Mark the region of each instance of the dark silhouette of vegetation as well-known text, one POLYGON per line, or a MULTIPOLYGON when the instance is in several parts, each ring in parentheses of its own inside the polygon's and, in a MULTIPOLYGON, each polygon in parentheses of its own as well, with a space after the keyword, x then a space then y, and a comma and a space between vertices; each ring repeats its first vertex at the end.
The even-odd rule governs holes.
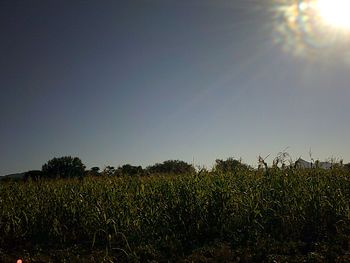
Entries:
POLYGON ((99 176, 101 175, 100 170, 100 168, 98 167, 92 167, 92 168, 84 173, 88 176, 99 176))
POLYGON ((45 177, 44 173, 40 170, 30 170, 32 171, 27 171, 24 175, 23 180, 26 181, 30 180, 34 181, 38 181, 40 179, 45 177))
POLYGON ((350 163, 348 163, 344 165, 344 169, 348 171, 350 171, 350 163))
POLYGON ((143 175, 144 171, 142 167, 143 166, 135 166, 128 164, 127 164, 118 168, 116 172, 116 175, 121 176, 130 176, 143 175))
POLYGON ((116 170, 114 166, 106 166, 103 170, 101 174, 101 175, 106 176, 112 176, 116 175, 116 170))
POLYGON ((161 163, 156 163, 155 165, 147 167, 147 171, 150 173, 157 173, 176 174, 191 174, 196 172, 194 166, 183 161, 177 160, 168 160, 161 163))
POLYGON ((64 156, 66 157, 54 158, 52 159, 42 166, 42 171, 46 178, 67 178, 80 177, 84 176, 85 169, 85 165, 82 162, 78 157, 64 156))
POLYGON ((231 157, 225 160, 217 159, 215 162, 214 168, 213 169, 215 172, 230 173, 237 171, 244 170, 249 170, 249 166, 245 164, 242 163, 242 162, 231 157))
MULTIPOLYGON (((54 178, 68 178, 90 176, 96 177, 97 176, 142 176, 156 174, 172 174, 176 175, 183 174, 196 174, 225 173, 236 174, 239 172, 244 172, 251 171, 253 168, 239 160, 235 159, 231 157, 225 160, 217 159, 214 166, 210 172, 204 168, 197 173, 195 168, 192 165, 180 160, 169 160, 149 166, 143 170, 143 166, 138 166, 127 164, 114 168, 116 167, 108 165, 101 172, 99 167, 93 167, 89 170, 85 170, 85 167, 81 160, 77 157, 65 156, 66 157, 54 158, 52 159, 42 166, 42 170, 34 170, 28 171, 18 178, 11 175, 0 178, 2 182, 7 181, 25 180, 38 181, 39 179, 54 178)), ((297 168, 298 164, 302 160, 299 158, 294 164, 289 154, 285 152, 281 152, 273 161, 271 168, 265 160, 269 155, 263 159, 260 155, 259 158, 259 169, 264 168, 266 175, 269 175, 269 170, 276 169, 297 168)), ((332 169, 336 168, 345 171, 350 171, 350 163, 347 164, 343 164, 342 159, 339 163, 334 160, 331 167, 332 169)), ((322 169, 327 162, 323 162, 315 161, 312 167, 322 169)))
POLYGON ((24 173, 20 173, 22 174, 12 174, 4 176, 1 176, 0 179, 0 183, 15 182, 22 181, 24 176, 24 173))

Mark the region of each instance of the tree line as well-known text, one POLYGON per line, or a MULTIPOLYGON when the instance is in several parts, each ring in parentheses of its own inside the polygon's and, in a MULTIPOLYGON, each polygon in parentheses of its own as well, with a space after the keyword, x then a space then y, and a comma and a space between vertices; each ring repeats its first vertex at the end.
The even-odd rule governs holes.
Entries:
MULTIPOLYGON (((91 169, 87 169, 79 157, 64 156, 57 158, 53 158, 43 165, 41 170, 31 170, 24 173, 24 181, 31 180, 36 181, 40 179, 76 178, 83 178, 87 176, 119 176, 117 177, 126 176, 146 176, 158 174, 187 175, 193 175, 209 171, 205 169, 196 169, 194 165, 180 160, 169 160, 146 167, 138 166, 127 164, 120 166, 116 168, 113 166, 108 165, 101 170, 99 167, 92 167, 91 169)), ((232 158, 225 159, 227 160, 217 159, 214 165, 210 172, 217 173, 235 173, 243 170, 247 171, 252 169, 249 165, 242 163, 242 161, 232 158)), ((346 170, 350 171, 350 164, 346 164, 342 166, 346 170)))
MULTIPOLYGON (((169 160, 146 167, 138 166, 127 164, 115 168, 114 166, 105 166, 102 170, 98 167, 92 167, 91 169, 87 169, 80 158, 69 156, 58 157, 53 158, 43 165, 41 170, 33 170, 29 171, 24 174, 24 180, 54 179, 61 178, 83 178, 86 176, 145 176, 157 174, 171 174, 175 175, 186 174, 194 174, 198 173, 194 165, 180 160, 169 160)), ((219 172, 233 172, 239 169, 249 169, 248 165, 244 164, 240 161, 229 157, 227 160, 223 160, 217 159, 213 168, 212 171, 219 172)), ((202 169, 199 172, 206 170, 202 169)))

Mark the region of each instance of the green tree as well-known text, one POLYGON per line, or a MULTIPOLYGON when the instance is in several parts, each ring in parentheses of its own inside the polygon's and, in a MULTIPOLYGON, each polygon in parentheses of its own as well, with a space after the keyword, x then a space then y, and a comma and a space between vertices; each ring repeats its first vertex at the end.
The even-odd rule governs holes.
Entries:
POLYGON ((52 159, 42 166, 42 171, 46 178, 66 178, 81 177, 84 175, 85 167, 81 160, 77 157, 65 156, 66 157, 54 158, 52 159))
POLYGON ((159 173, 178 174, 190 174, 195 173, 195 169, 192 165, 180 160, 168 160, 161 163, 156 163, 155 165, 147 167, 147 171, 150 173, 159 173))
POLYGON ((240 170, 248 170, 249 168, 249 166, 245 164, 242 163, 242 162, 231 157, 225 160, 217 159, 213 169, 213 171, 217 172, 221 172, 225 173, 234 172, 240 170))
POLYGON ((106 166, 102 172, 102 175, 107 176, 114 176, 116 174, 116 170, 114 166, 106 166))
POLYGON ((100 168, 98 167, 92 167, 90 170, 86 171, 86 175, 91 176, 99 176, 101 175, 100 170, 100 168))
POLYGON ((134 176, 137 175, 142 175, 144 171, 142 167, 140 166, 135 166, 128 164, 122 166, 117 169, 117 174, 121 176, 122 175, 134 176))

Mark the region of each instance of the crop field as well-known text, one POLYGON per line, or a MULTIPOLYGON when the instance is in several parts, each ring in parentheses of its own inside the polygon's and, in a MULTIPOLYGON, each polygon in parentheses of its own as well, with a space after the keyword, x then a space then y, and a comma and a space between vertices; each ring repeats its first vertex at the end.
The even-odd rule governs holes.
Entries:
POLYGON ((271 169, 267 172, 254 170, 222 174, 205 172, 191 175, 156 175, 140 177, 88 177, 83 179, 47 180, 36 182, 8 182, 0 184, 0 262, 13 262, 20 257, 25 262, 350 262, 350 174, 340 169, 327 170, 309 169, 302 170, 292 169, 288 170, 271 169))

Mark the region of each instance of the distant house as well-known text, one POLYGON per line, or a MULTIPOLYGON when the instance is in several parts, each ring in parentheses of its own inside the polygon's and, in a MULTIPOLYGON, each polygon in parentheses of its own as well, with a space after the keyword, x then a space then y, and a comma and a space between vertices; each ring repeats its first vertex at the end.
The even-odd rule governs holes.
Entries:
POLYGON ((329 162, 323 162, 317 161, 314 163, 308 162, 304 160, 301 158, 299 158, 295 163, 295 167, 298 168, 318 168, 327 169, 331 169, 334 164, 333 164, 329 162))

